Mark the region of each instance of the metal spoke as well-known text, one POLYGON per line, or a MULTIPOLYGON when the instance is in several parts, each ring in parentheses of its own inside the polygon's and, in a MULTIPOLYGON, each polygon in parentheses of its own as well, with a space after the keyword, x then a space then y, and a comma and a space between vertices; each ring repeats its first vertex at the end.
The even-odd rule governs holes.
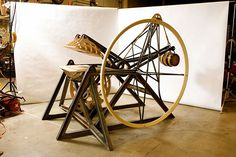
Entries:
POLYGON ((134 43, 146 33, 148 31, 146 29, 148 28, 148 24, 141 33, 129 44, 122 50, 118 56, 121 56, 126 49, 131 45, 134 43))

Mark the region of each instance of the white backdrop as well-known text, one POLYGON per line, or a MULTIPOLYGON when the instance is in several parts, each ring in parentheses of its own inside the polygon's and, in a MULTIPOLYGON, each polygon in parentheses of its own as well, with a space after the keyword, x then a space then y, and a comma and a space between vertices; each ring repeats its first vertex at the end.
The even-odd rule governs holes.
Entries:
MULTIPOLYGON (((175 28, 179 33, 183 39, 187 48, 189 59, 189 75, 188 84, 181 102, 182 103, 205 108, 217 110, 221 110, 221 105, 223 82, 224 63, 225 55, 225 48, 229 2, 218 2, 214 3, 206 3, 183 5, 179 5, 155 7, 150 7, 126 9, 120 9, 118 14, 119 22, 119 30, 121 30, 130 23, 143 18, 151 18, 156 13, 160 13, 163 20, 175 28)), ((163 82, 164 83, 163 87, 168 89, 168 94, 163 95, 165 100, 174 100, 172 96, 180 92, 176 84, 176 80, 163 82)))
MULTIPOLYGON (((64 65, 70 58, 74 58, 77 63, 99 62, 96 58, 92 58, 65 48, 64 45, 73 39, 75 34, 82 33, 88 34, 107 47, 119 30, 134 21, 144 18, 148 18, 152 17, 154 13, 160 13, 164 21, 172 25, 181 35, 186 45, 188 51, 190 67, 188 85, 181 103, 201 107, 219 110, 221 109, 221 103, 223 80, 224 58, 226 35, 227 26, 228 2, 218 2, 216 3, 207 3, 184 5, 154 7, 125 9, 97 8, 78 7, 74 6, 31 4, 17 3, 16 29, 18 37, 15 49, 16 72, 17 86, 27 100, 27 102, 33 102, 48 101, 52 94, 61 73, 59 66, 64 65)), ((168 88, 173 88, 172 85, 168 88)))
POLYGON ((86 54, 78 53, 63 46, 72 40, 76 34, 87 34, 106 46, 107 46, 114 37, 117 30, 117 9, 105 8, 97 8, 85 7, 41 4, 17 3, 16 6, 16 29, 18 41, 16 42, 15 51, 16 80, 18 89, 25 98, 28 103, 47 101, 50 99, 62 72, 59 66, 66 65, 69 59, 74 59, 78 63, 100 63, 98 58, 85 55, 86 54))

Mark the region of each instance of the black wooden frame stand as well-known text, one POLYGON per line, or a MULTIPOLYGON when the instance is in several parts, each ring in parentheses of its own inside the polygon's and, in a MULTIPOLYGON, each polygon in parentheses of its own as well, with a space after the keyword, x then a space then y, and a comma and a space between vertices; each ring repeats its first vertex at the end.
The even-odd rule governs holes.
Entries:
MULTIPOLYGON (((70 79, 67 75, 63 72, 54 92, 52 97, 46 109, 42 119, 45 120, 49 120, 57 118, 65 118, 59 132, 57 136, 57 140, 61 140, 65 139, 82 137, 92 135, 109 150, 114 150, 109 135, 109 131, 126 127, 128 127, 123 124, 118 124, 110 126, 107 126, 105 118, 108 114, 108 110, 106 108, 102 108, 98 91, 97 90, 97 83, 99 79, 99 74, 96 70, 95 65, 90 65, 83 75, 82 79, 74 97, 69 107, 63 106, 64 102, 68 88, 70 79), (92 93, 92 97, 95 103, 95 107, 89 111, 86 106, 83 97, 83 95, 90 86, 92 93), (64 85, 60 99, 59 106, 66 112, 54 114, 49 114, 55 102, 63 83, 64 85), (84 129, 79 131, 67 133, 67 129, 73 117, 84 129), (81 112, 79 112, 76 110, 79 104, 81 112), (93 120, 94 116, 98 117, 95 123, 93 120)), ((144 86, 146 87, 146 91, 150 94, 163 110, 167 113, 168 109, 162 101, 156 94, 151 87, 143 78, 140 74, 134 72, 129 75, 125 80, 119 76, 122 71, 116 71, 117 75, 115 75, 122 84, 110 103, 114 110, 137 107, 145 107, 144 103, 139 97, 132 89, 129 85, 132 79, 135 79, 144 86), (119 100, 126 88, 135 99, 136 99, 137 103, 115 106, 116 102, 119 100)), ((144 123, 152 121, 160 117, 154 117, 143 119, 143 115, 140 115, 140 119, 132 122, 133 123, 144 123)), ((71 59, 68 63, 68 65, 74 65, 74 63, 71 59)), ((174 118, 174 114, 170 114, 167 118, 174 118)))
MULTIPOLYGON (((50 114, 50 112, 58 94, 61 87, 64 81, 64 86, 59 106, 63 106, 65 98, 69 83, 69 79, 66 76, 64 71, 54 93, 44 114, 42 120, 48 120, 56 118, 60 118, 65 117, 63 123, 59 132, 57 136, 57 140, 61 140, 71 138, 81 137, 85 136, 92 135, 109 150, 113 150, 113 148, 109 135, 108 129, 103 112, 99 98, 99 95, 97 89, 97 85, 95 81, 95 76, 96 70, 92 64, 86 71, 81 82, 84 82, 78 88, 71 104, 69 108, 67 109, 67 113, 50 114), (86 91, 89 86, 92 90, 92 96, 95 103, 95 107, 98 118, 99 123, 93 123, 92 118, 82 98, 83 95, 86 91), (72 132, 68 133, 66 132, 70 123, 72 118, 79 122, 81 126, 85 129, 81 131, 72 132), (83 117, 80 113, 76 112, 76 106, 80 105, 82 111, 83 117)), ((68 65, 73 65, 74 63, 71 59, 68 63, 68 65)))

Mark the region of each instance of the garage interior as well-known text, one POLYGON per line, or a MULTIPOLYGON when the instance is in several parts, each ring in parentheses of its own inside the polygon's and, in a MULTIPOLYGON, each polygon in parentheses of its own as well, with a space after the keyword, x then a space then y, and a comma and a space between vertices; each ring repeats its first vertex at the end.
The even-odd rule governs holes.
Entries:
MULTIPOLYGON (((64 8, 82 7, 90 9, 103 9, 114 12, 106 8, 120 9, 125 11, 118 15, 120 21, 125 20, 126 11, 138 9, 157 9, 153 7, 163 7, 163 10, 174 7, 191 5, 196 6, 216 4, 228 4, 227 17, 227 27, 224 32, 226 41, 221 43, 224 48, 224 52, 218 51, 224 55, 223 72, 215 72, 223 81, 220 87, 221 91, 216 91, 222 95, 216 98, 222 100, 217 108, 210 108, 196 104, 189 104, 186 98, 191 90, 195 98, 202 93, 186 88, 183 99, 170 115, 174 114, 174 118, 169 116, 158 124, 148 127, 140 124, 141 128, 135 128, 117 125, 119 129, 113 129, 109 130, 109 126, 121 123, 109 113, 105 118, 105 123, 101 122, 102 126, 98 128, 99 133, 93 130, 93 127, 97 127, 95 124, 88 122, 88 129, 81 131, 80 134, 65 135, 65 139, 61 139, 59 134, 65 124, 71 110, 72 106, 62 109, 57 106, 60 106, 61 101, 55 101, 52 109, 52 113, 60 113, 65 111, 67 117, 54 118, 45 116, 54 92, 63 70, 58 67, 66 65, 59 65, 55 62, 50 63, 47 68, 43 67, 43 71, 47 71, 51 73, 50 68, 51 65, 58 70, 54 73, 50 74, 55 76, 53 87, 47 96, 47 100, 40 101, 32 99, 28 95, 24 95, 24 92, 17 90, 25 87, 22 80, 39 84, 37 89, 29 87, 32 93, 38 93, 38 97, 49 91, 43 91, 40 87, 41 80, 27 80, 29 74, 25 75, 19 75, 20 65, 24 70, 22 60, 19 60, 23 46, 22 38, 27 37, 38 37, 37 34, 31 35, 25 35, 17 31, 28 24, 20 24, 24 20, 15 15, 16 19, 21 21, 14 25, 10 18, 14 13, 14 5, 9 10, 1 11, 0 23, 1 27, 0 76, 1 93, 0 106, 0 156, 7 157, 11 157, 15 156, 20 157, 38 157, 53 156, 62 157, 67 156, 71 157, 78 156, 87 157, 92 156, 112 156, 117 157, 122 156, 127 157, 131 156, 144 157, 165 156, 169 157, 180 156, 186 157, 191 156, 215 157, 221 156, 234 157, 236 153, 236 127, 235 123, 236 119, 236 57, 235 24, 236 4, 232 1, 194 0, 189 1, 185 0, 147 0, 145 1, 137 0, 74 0, 30 1, 16 3, 23 3, 23 7, 29 3, 34 5, 28 7, 39 7, 36 5, 45 5, 54 8, 66 7, 64 8), (9 31, 16 30, 16 35, 11 35, 7 38, 14 46, 4 46, 4 32, 3 27, 9 31), (16 111, 6 107, 7 102, 6 97, 11 99, 21 106, 16 111), (109 132, 104 131, 103 127, 108 127, 109 132)), ((69 120, 69 124, 66 128, 68 132, 72 132, 83 129, 83 125, 76 120, 74 110, 69 120)), ((133 101, 132 96, 124 94, 120 103, 126 104, 133 101)), ((72 97, 66 98, 62 98, 65 104, 73 104, 76 98, 76 93, 72 97)), ((188 81, 191 81, 191 71, 193 60, 189 53, 189 66, 190 68, 188 81)), ((88 30, 93 29, 99 31, 105 29, 98 26, 92 26, 88 30)), ((39 62, 30 58, 28 61, 24 51, 24 62, 39 62)), ((146 98, 149 104, 155 103, 155 100, 146 98)), ((207 77, 202 79, 211 83, 218 80, 209 80, 207 77)), ((121 114, 125 119, 129 117, 128 113, 123 115, 121 109, 121 114)), ((186 42, 187 52, 192 53, 188 46, 188 42, 186 42)), ((172 109, 171 102, 167 101, 166 105, 172 109)), ((33 72, 30 77, 38 77, 33 72)), ((35 48, 37 52, 37 47, 31 46, 29 50, 35 48)), ((130 12, 130 16, 135 15, 135 12, 130 12)), ((104 36, 108 36, 109 31, 108 29, 104 36)), ((209 99, 210 100, 203 100, 210 103, 214 102, 209 99)), ((106 28, 112 26, 112 24, 107 24, 106 28)), ((45 62, 37 66, 41 68, 45 62)), ((166 15, 162 14, 163 22, 166 15)), ((193 30, 193 36, 198 33, 193 30)), ((44 80, 51 81, 50 77, 44 80)), ((59 22, 60 17, 54 21, 59 22)), ((67 62, 69 57, 64 57, 67 62)), ((203 94, 207 90, 203 88, 203 94)), ((5 8, 4 2, 0 1, 5 8)), ((187 39, 184 34, 183 40, 187 39)), ((209 43, 214 41, 213 37, 209 43)), ((99 40, 97 42, 107 43, 99 40)), ((73 57, 80 59, 77 55, 73 57)), ((52 34, 59 34, 52 31, 52 34)), ((39 52, 44 51, 43 47, 39 52)), ((212 58, 208 58, 210 63, 212 58)), ((83 112, 81 115, 86 117, 83 112)), ((196 66, 204 65, 202 63, 196 66)), ((77 86, 75 90, 80 89, 77 86)), ((204 21, 201 25, 205 25, 204 21)), ((112 39, 114 35, 110 35, 112 39)), ((83 27, 90 27, 86 25, 83 27)))

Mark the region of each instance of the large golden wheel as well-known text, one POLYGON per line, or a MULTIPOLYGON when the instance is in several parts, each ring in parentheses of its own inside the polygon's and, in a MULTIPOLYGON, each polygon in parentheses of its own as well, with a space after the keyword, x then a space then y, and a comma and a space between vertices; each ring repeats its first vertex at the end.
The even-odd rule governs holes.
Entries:
POLYGON ((101 83, 101 90, 103 99, 110 113, 119 121, 125 125, 135 128, 140 128, 152 126, 160 122, 172 114, 174 110, 179 103, 184 93, 187 84, 188 74, 188 58, 185 45, 180 35, 173 27, 162 20, 159 14, 157 14, 151 19, 145 19, 132 23, 121 31, 112 42, 108 48, 104 56, 100 73, 101 83), (111 79, 112 92, 107 96, 105 79, 108 75, 111 79), (111 60, 110 55, 115 52, 118 58, 117 60, 111 60), (129 107, 121 107, 127 102, 127 98, 135 103, 125 105, 129 107), (145 119, 152 119, 146 122, 145 119))

